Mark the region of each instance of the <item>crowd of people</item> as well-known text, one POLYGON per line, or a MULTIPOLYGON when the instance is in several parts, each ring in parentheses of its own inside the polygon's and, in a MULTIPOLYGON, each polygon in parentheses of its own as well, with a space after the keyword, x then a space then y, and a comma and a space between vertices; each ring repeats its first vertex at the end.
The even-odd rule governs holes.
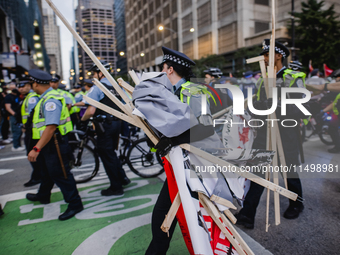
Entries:
MULTIPOLYGON (((3 144, 13 143, 12 151, 21 151, 26 149, 29 161, 33 169, 31 179, 23 185, 27 187, 40 184, 37 194, 27 194, 26 198, 31 201, 38 201, 43 204, 50 203, 51 190, 54 184, 59 187, 68 205, 67 210, 58 218, 65 221, 84 209, 69 164, 71 152, 68 146, 68 133, 74 128, 81 128, 87 125, 87 121, 93 117, 98 143, 98 152, 111 185, 101 192, 101 196, 124 196, 124 187, 131 182, 127 177, 115 152, 117 146, 122 123, 118 118, 88 104, 82 97, 85 95, 110 107, 119 110, 118 106, 111 101, 91 80, 84 80, 84 88, 78 85, 74 87, 72 93, 65 90, 65 86, 59 83, 61 77, 37 69, 29 70, 29 76, 22 77, 16 81, 16 85, 4 87, 1 96, 1 132, 3 144), (25 133, 25 146, 21 146, 21 135, 25 133), (12 141, 7 134, 11 126, 12 141)), ((172 147, 187 142, 208 141, 218 147, 221 143, 212 126, 212 115, 231 105, 234 98, 228 89, 216 88, 217 84, 229 83, 240 87, 246 99, 249 88, 255 95, 253 105, 257 110, 265 110, 271 107, 272 99, 267 97, 261 71, 246 71, 241 79, 223 75, 222 71, 214 66, 204 71, 205 85, 193 90, 194 84, 189 81, 193 76, 191 68, 196 63, 182 53, 163 47, 163 60, 161 68, 173 87, 169 89, 183 104, 188 104, 195 114, 197 123, 175 137, 168 137, 164 134, 160 134, 160 142, 154 146, 162 156, 166 155, 172 147), (207 97, 210 107, 206 115, 201 112, 201 94, 211 95, 209 86, 217 91, 221 99, 220 104, 212 103, 212 97, 207 97)), ((317 69, 313 70, 310 77, 306 79, 306 74, 301 71, 303 65, 297 61, 291 61, 287 68, 283 63, 290 53, 283 44, 275 42, 275 62, 277 82, 276 86, 303 88, 307 86, 314 91, 336 90, 335 86, 340 78, 339 74, 334 74, 334 81, 327 81, 317 69)), ((164 254, 168 249, 176 221, 172 225, 168 234, 161 231, 160 226, 171 205, 167 182, 166 180, 153 210, 152 223, 152 240, 146 254, 164 254)), ((300 165, 300 155, 302 151, 302 143, 298 127, 294 128, 279 126, 286 164, 290 166, 300 165)), ((238 223, 250 229, 254 228, 256 212, 264 187, 252 182, 244 200, 243 207, 236 217, 238 223)), ((288 189, 296 193, 301 198, 297 201, 289 200, 289 205, 283 215, 286 219, 296 219, 304 209, 301 182, 297 173, 291 171, 288 175, 288 189)), ((333 111, 335 121, 329 131, 336 146, 328 151, 334 153, 340 152, 340 140, 338 132, 339 122, 337 118, 339 114, 340 94, 336 94, 332 103, 315 115, 320 116, 326 112, 333 111)), ((275 113, 279 119, 287 118, 297 120, 304 119, 308 122, 308 118, 294 105, 288 105, 287 115, 282 117, 279 110, 275 113)), ((267 129, 265 125, 257 130, 257 135, 252 145, 252 149, 266 149, 267 129)), ((93 65, 91 69, 92 75, 121 100, 119 95, 97 66, 93 65)), ((264 56, 266 66, 269 62, 270 40, 264 40, 261 54, 264 56)), ((302 93, 289 93, 289 98, 302 98, 302 93)), ((111 67, 109 63, 102 61, 103 66, 109 71, 111 67)), ((255 119, 262 119, 266 117, 251 115, 255 119)), ((279 109, 281 103, 279 93, 278 98, 279 109)), ((304 107, 310 108, 307 102, 304 107)), ((168 124, 164 119, 164 126, 168 124)), ((133 100, 137 99, 133 94, 133 100)))

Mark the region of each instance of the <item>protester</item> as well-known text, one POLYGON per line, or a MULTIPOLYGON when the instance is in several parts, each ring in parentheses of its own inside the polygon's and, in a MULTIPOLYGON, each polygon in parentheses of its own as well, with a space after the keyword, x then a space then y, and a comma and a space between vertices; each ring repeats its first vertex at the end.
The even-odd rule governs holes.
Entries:
POLYGON ((19 91, 16 89, 12 89, 11 93, 6 95, 5 99, 4 100, 6 110, 9 117, 10 124, 13 138, 13 144, 12 151, 21 151, 25 150, 25 146, 21 146, 21 139, 22 133, 20 125, 18 125, 17 116, 18 112, 20 112, 20 104, 19 91))

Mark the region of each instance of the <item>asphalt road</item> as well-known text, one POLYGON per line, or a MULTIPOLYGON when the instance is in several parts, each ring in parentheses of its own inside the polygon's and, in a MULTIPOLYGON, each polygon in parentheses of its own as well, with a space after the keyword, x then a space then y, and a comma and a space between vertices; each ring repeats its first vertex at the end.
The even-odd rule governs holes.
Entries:
MULTIPOLYGON (((252 243, 253 239, 274 255, 299 254, 339 254, 340 246, 339 238, 340 234, 340 173, 335 172, 340 163, 340 154, 331 154, 326 151, 331 146, 326 146, 316 137, 311 137, 304 145, 306 163, 302 167, 301 179, 303 189, 305 209, 297 220, 287 220, 282 217, 280 225, 275 226, 273 205, 273 193, 271 193, 270 214, 270 225, 268 234, 265 230, 266 190, 262 197, 256 216, 255 229, 251 230, 241 228, 252 243), (311 174, 312 164, 332 164, 334 168, 333 173, 315 172, 311 174)), ((0 149, 0 198, 14 193, 19 194, 21 213, 28 202, 24 198, 25 192, 35 190, 38 186, 26 188, 22 185, 30 179, 31 168, 25 157, 25 152, 11 152, 11 145, 7 145, 4 149, 0 149)), ((138 193, 156 194, 161 186, 161 180, 148 180, 149 184, 153 184, 154 189, 150 190, 149 186, 144 181, 129 173, 130 178, 134 178, 136 186, 130 186, 139 188, 138 193)), ((173 250, 168 254, 187 254, 179 232, 177 230, 173 250)), ((0 221, 0 226, 11 220, 10 213, 15 211, 16 206, 14 202, 10 202, 5 207, 5 214, 0 221), (5 217, 9 220, 4 221, 5 217)), ((107 185, 105 174, 103 171, 91 185, 107 185)), ((288 199, 280 197, 281 216, 288 205, 288 199)), ((133 249, 141 251, 134 254, 142 254, 148 241, 146 236, 145 241, 141 240, 142 245, 133 249)), ((140 233, 150 232, 149 228, 141 226, 134 233, 140 233)), ((123 238, 115 245, 128 249, 122 242, 123 238)), ((150 213, 153 205, 149 205, 144 213, 150 213)), ((55 200, 62 200, 60 193, 56 193, 55 200)), ((4 244, 1 231, 0 227, 0 243, 4 244)), ((12 239, 16 239, 18 232, 14 231, 12 239)), ((58 220, 52 221, 59 225, 58 220)), ((43 228, 48 228, 44 225, 39 225, 43 228)), ((117 254, 109 249, 111 254, 117 254)), ((282 187, 284 181, 280 180, 282 187)), ((150 197, 152 202, 155 197, 150 197)), ((133 190, 130 196, 134 196, 133 190)), ((6 254, 17 254, 14 252, 6 254)), ((129 254, 122 252, 118 254, 129 254)), ((15 216, 11 219, 15 221, 15 216)))

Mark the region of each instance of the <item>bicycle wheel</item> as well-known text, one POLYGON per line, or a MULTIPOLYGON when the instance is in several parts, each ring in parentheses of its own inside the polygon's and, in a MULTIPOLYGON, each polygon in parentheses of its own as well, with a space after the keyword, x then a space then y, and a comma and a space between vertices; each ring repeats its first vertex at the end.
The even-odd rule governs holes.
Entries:
POLYGON ((133 172, 139 176, 144 178, 148 178, 155 177, 164 172, 163 164, 161 159, 159 155, 155 152, 151 152, 149 147, 147 144, 147 137, 134 141, 128 151, 127 156, 127 163, 129 167, 133 172))
POLYGON ((320 139, 324 144, 329 145, 333 145, 334 143, 329 133, 328 132, 328 128, 322 128, 322 129, 319 133, 319 135, 318 133, 320 139))
POLYGON ((70 163, 71 171, 75 179, 76 183, 83 183, 88 181, 92 179, 97 173, 99 169, 99 159, 97 154, 92 148, 85 144, 81 153, 80 148, 80 142, 78 141, 69 141, 69 144, 73 153, 72 159, 71 159, 70 163))

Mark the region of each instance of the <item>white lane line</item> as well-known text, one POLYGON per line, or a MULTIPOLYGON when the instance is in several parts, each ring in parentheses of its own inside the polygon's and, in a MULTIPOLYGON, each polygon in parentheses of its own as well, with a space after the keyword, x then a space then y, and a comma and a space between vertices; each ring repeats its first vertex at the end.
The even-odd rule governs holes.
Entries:
POLYGON ((27 159, 27 158, 26 154, 25 156, 21 156, 15 157, 4 158, 0 159, 0 162, 6 161, 10 161, 22 159, 27 159))
POLYGON ((13 171, 15 169, 0 169, 0 175, 4 175, 5 174, 13 171))

